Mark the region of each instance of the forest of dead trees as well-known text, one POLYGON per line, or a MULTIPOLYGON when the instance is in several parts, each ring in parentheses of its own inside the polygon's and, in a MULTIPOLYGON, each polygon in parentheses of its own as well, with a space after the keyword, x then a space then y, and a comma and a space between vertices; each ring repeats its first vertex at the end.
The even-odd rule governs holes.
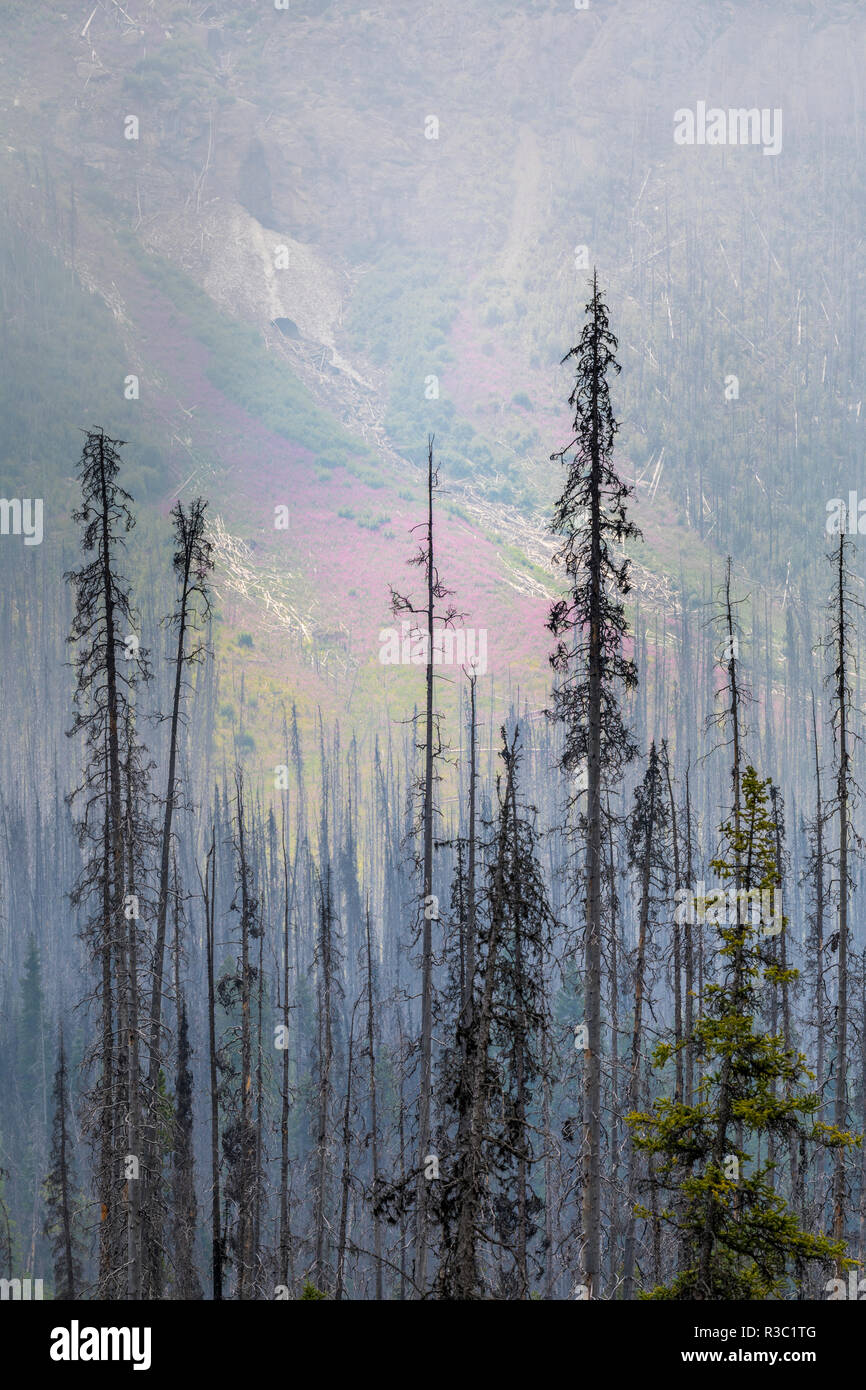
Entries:
POLYGON ((419 628, 428 656, 416 708, 375 735, 357 736, 319 714, 311 736, 288 692, 280 718, 281 763, 217 757, 213 735, 221 682, 211 646, 213 558, 204 499, 174 504, 170 575, 148 572, 135 562, 134 502, 123 487, 123 443, 91 429, 78 464, 80 553, 70 561, 63 597, 8 574, 2 642, 22 652, 6 694, 36 717, 2 754, 2 1031, 7 1065, 0 1074, 0 1278, 42 1278, 54 1299, 749 1299, 834 1297, 866 1258, 866 946, 854 909, 863 884, 859 821, 861 563, 847 533, 825 538, 827 607, 817 619, 792 596, 780 615, 728 562, 694 594, 683 578, 672 610, 644 612, 629 587, 629 558, 642 543, 616 463, 616 340, 595 282, 580 339, 571 351, 573 440, 550 460, 562 487, 552 520, 561 595, 549 611, 550 698, 532 709, 516 685, 464 670, 458 719, 443 714, 434 635, 461 622, 461 601, 438 566, 434 440, 428 442, 427 497, 406 579, 395 572, 391 608, 419 628))

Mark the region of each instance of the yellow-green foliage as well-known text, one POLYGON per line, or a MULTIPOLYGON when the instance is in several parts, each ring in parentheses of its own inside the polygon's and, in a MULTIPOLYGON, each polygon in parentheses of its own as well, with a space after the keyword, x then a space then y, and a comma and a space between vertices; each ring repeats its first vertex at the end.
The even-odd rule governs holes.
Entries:
MULTIPOLYGON (((693 1048, 701 1071, 692 1104, 660 1096, 648 1111, 627 1115, 636 1147, 652 1156, 654 1184, 674 1198, 659 1215, 679 1236, 679 1268, 672 1282, 641 1295, 653 1299, 759 1299, 787 1297, 798 1287, 807 1262, 852 1264, 840 1242, 805 1231, 779 1191, 775 1163, 756 1161, 759 1138, 773 1135, 780 1150, 794 1139, 833 1148, 858 1146, 860 1139, 815 1119, 820 1097, 805 1087, 813 1079, 802 1053, 785 1045, 782 1035, 764 1033, 756 1022, 761 1007, 757 991, 763 979, 769 989, 792 983, 799 972, 783 969, 772 956, 761 930, 747 921, 720 928, 719 979, 704 990, 704 1013, 696 1020, 692 1036, 676 1046, 664 1042, 655 1049, 654 1064, 661 1069, 678 1049, 693 1048), (699 1254, 708 1229, 712 1234, 712 1254, 702 1283, 699 1254)), ((732 818, 721 827, 726 851, 712 863, 722 882, 735 879, 738 887, 780 890, 775 851, 775 826, 767 806, 769 783, 749 767, 744 776, 739 824, 732 818)), ((651 1213, 641 1206, 636 1212, 646 1220, 651 1213)))

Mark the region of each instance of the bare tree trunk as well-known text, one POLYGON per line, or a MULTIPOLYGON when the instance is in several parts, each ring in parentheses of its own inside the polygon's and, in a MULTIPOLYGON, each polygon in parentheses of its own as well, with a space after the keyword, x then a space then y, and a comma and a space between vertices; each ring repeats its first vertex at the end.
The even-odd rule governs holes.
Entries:
POLYGON ((252 1058, 250 932, 253 908, 249 888, 249 866, 247 860, 242 776, 238 770, 236 777, 238 831, 238 853, 241 894, 241 1125, 241 1155, 240 1192, 238 1204, 238 1298, 242 1301, 251 1297, 254 1266, 254 1231, 255 1189, 258 1185, 255 1169, 255 1134, 252 1116, 252 1058))
POLYGON ((620 1212, 617 1189, 620 1155, 620 1125, 621 1113, 619 1097, 619 1020, 618 1004, 619 946, 618 940, 619 915, 616 909, 616 872, 613 835, 613 821, 608 800, 607 808, 608 826, 608 870, 610 901, 610 1009, 611 1125, 611 1202, 609 1268, 611 1289, 616 1285, 618 1268, 621 1233, 620 1212))
MULTIPOLYGON (((515 1236, 516 1248, 514 1252, 518 1298, 525 1300, 529 1293, 529 1278, 527 1252, 528 1236, 527 1187, 529 1177, 529 1162, 527 1150, 527 1091, 525 1073, 525 1047, 527 1032, 522 926, 519 899, 513 905, 513 947, 516 1001, 515 1034, 515 1095, 514 1118, 517 1131, 517 1218, 515 1236)), ((516 797, 513 776, 509 776, 509 784, 512 825, 517 836, 517 816, 516 797)), ((518 876, 512 873, 512 880, 518 876)))
POLYGON ((281 1138, 280 1179, 279 1273, 280 1281, 293 1282, 293 1270, 290 1281, 291 1239, 289 1215, 288 1177, 289 1163, 288 1150, 289 1128, 289 967, 290 953, 289 928, 290 911, 289 904, 289 883, 285 818, 284 812, 282 830, 282 848, 284 903, 283 946, 283 1042, 280 1134, 281 1138))
POLYGON ((252 1243, 254 1263, 253 1290, 258 1279, 261 1243, 262 1183, 259 1178, 262 1171, 264 1098, 263 1089, 263 1044, 262 1035, 264 988, 263 948, 264 944, 263 930, 259 938, 256 1047, 256 1107, 254 1156, 253 1239, 252 1243))
MULTIPOLYGON (((633 1113, 638 1108, 641 1075, 642 1017, 644 991, 647 933, 649 918, 653 835, 656 815, 655 797, 656 783, 654 776, 649 776, 650 797, 644 829, 644 841, 641 868, 641 901, 638 944, 634 983, 635 1001, 627 1100, 628 1111, 633 1113)), ((627 1141, 627 1201, 628 1211, 625 1242, 623 1298, 628 1301, 634 1299, 634 1282, 636 1218, 634 1214, 636 1153, 630 1126, 627 1141)), ((656 758, 654 745, 650 755, 652 761, 656 758)))
MULTIPOLYGON (((116 1065, 117 1077, 117 1101, 128 1114, 128 1076, 126 1059, 128 1035, 125 920, 123 916, 124 878, 119 716, 120 708, 116 659, 116 645, 119 639, 116 627, 114 581, 111 569, 111 549, 108 485, 104 444, 101 436, 99 440, 101 504, 101 574, 104 606, 108 779, 108 811, 110 831, 111 882, 109 916, 109 933, 116 946, 118 1024, 116 1065)), ((113 1194, 118 1177, 115 1168, 114 1140, 111 1146, 110 1185, 113 1194)), ((126 1202, 127 1243, 133 1239, 131 1210, 126 1202)), ((114 1250, 105 1251, 112 1273, 118 1267, 114 1250)), ((124 1289, 129 1290, 128 1253, 123 1262, 125 1266, 124 1289)), ((111 1198, 108 1205, 109 1226, 114 1223, 111 1198)), ((110 1294, 110 1284, 101 1290, 104 1297, 110 1294)), ((113 1132, 115 1116, 111 1113, 110 1120, 113 1132)))
MULTIPOLYGON (((782 827, 783 807, 780 802, 778 788, 771 784, 770 791, 774 828, 775 861, 779 887, 779 911, 784 917, 782 842, 782 827)), ((788 1150, 791 1179, 791 1190, 800 1223, 804 1221, 805 1214, 801 1206, 796 1207, 796 1195, 800 1190, 799 1157, 799 1142, 797 1136, 790 1134, 788 1140, 788 1150)), ((793 1039, 789 982, 785 978, 781 984, 782 1028, 785 1052, 792 1052, 793 1039)), ((774 941, 781 969, 787 972, 787 933, 783 930, 774 941)), ((791 1085, 789 1081, 785 1085, 786 1097, 791 1097, 791 1085)))
POLYGON ((212 828, 211 843, 206 860, 204 877, 202 883, 205 911, 207 962, 209 1054, 211 1101, 211 1207, 212 1229, 212 1285, 214 1301, 222 1301, 222 1277, 223 1265, 220 1196, 218 1077, 215 1027, 215 926, 216 870, 215 832, 212 828))
MULTIPOLYGON (((691 924, 687 921, 684 925, 685 980, 685 1034, 686 1038, 684 1083, 685 1101, 686 1105, 692 1105, 694 1097, 694 998, 695 990, 693 941, 691 924)), ((686 868, 688 889, 690 893, 694 891, 690 792, 689 781, 689 767, 687 766, 685 774, 686 850, 687 863, 686 868)))
MULTIPOLYGON (((684 1089, 683 1048, 682 985, 682 955, 680 927, 674 914, 673 928, 674 986, 675 1082, 675 1099, 678 1104, 682 1102, 684 1089)), ((675 803, 667 745, 662 744, 662 759, 665 771, 669 799, 674 870, 675 901, 680 902, 679 892, 682 888, 680 856, 675 803)))
POLYGON ((543 1088, 544 1184, 544 1295, 546 1300, 553 1300, 555 1284, 554 1267, 554 1192, 555 1172, 553 1158, 553 1143, 551 1105, 550 1040, 548 1032, 545 1027, 542 1042, 542 1051, 544 1073, 543 1088))
POLYGON ((436 579, 433 534, 433 437, 428 442, 428 503, 426 568, 427 608, 425 751, 423 824, 423 891, 421 1017, 421 1047, 418 1122, 418 1172, 416 1190, 416 1241, 414 1282, 423 1296, 427 1289, 428 1213, 428 1197, 425 1164, 430 1142, 430 1115, 432 1092, 432 971, 433 965, 432 922, 429 905, 432 897, 434 725, 434 608, 436 579))
POLYGON ((513 750, 507 761, 507 781, 500 811, 500 816, 483 987, 474 1023, 470 1092, 471 1098, 467 1145, 463 1167, 455 1257, 457 1299, 474 1299, 478 1292, 477 1247, 478 1216, 483 1182, 483 1147, 486 1106, 485 1069, 487 1064, 492 1020, 496 966, 505 911, 504 890, 507 844, 513 771, 513 750))
MULTIPOLYGON (((460 1057, 461 1083, 458 1089, 459 1098, 456 1146, 458 1163, 465 1173, 468 1160, 469 1133, 471 1118, 471 1075, 473 1068, 472 1051, 475 1023, 475 982, 477 963, 476 862, 476 755, 477 733, 476 710, 476 679, 474 675, 469 680, 470 707, 468 841, 468 860, 465 909, 459 914, 463 934, 461 941, 461 994, 458 1033, 460 1057)), ((461 848, 458 844, 458 888, 462 887, 461 848)))
POLYGON ((61 1024, 59 1043, 59 1061, 56 1086, 57 1106, 57 1122, 59 1133, 57 1160, 59 1183, 59 1207, 62 1241, 60 1267, 62 1271, 62 1287, 55 1288, 55 1298, 73 1301, 76 1297, 76 1277, 72 1227, 72 1208, 73 1196, 70 1190, 69 1173, 67 1121, 67 1080, 66 1057, 62 1025, 61 1024))
POLYGON ((176 1097, 173 1145, 173 1201, 174 1299, 197 1300, 202 1297, 195 1261, 195 1236, 197 1221, 193 1136, 193 1077, 190 1065, 190 1051, 186 1003, 181 985, 180 968, 182 949, 180 929, 181 919, 177 864, 173 855, 174 900, 174 969, 175 1021, 177 1041, 176 1097))
POLYGON ((593 475, 590 523, 591 539, 588 653, 587 764, 587 819, 584 960, 584 1009, 588 1043, 584 1055, 582 1237, 582 1273, 589 1300, 600 1296, 601 1075, 601 930, 602 900, 601 887, 602 785, 601 740, 603 677, 601 549, 601 464, 598 431, 598 409, 599 371, 596 363, 592 373, 592 417, 591 467, 593 475))
POLYGON ((383 1300, 382 1238, 381 1219, 376 1205, 379 1195, 379 1146, 376 1079, 375 1022, 371 919, 368 899, 365 920, 367 965, 367 1045, 369 1068, 370 1108, 370 1133, 373 1203, 372 1211, 375 1279, 375 1297, 378 1302, 383 1300))
POLYGON ((318 1011, 319 1051, 316 1188, 315 1193, 315 1262, 316 1280, 320 1289, 327 1279, 325 1254, 326 1242, 326 1194, 328 1174, 328 1153, 331 1081, 333 1057, 332 1004, 332 937, 330 868, 325 868, 326 885, 321 888, 320 916, 319 1007, 318 1011))
POLYGON ((476 963, 476 868, 477 849, 476 838, 477 765, 476 674, 469 678, 470 700, 470 759, 468 837, 467 896, 464 988, 462 1004, 465 1017, 464 1027, 471 1028, 471 1013, 473 1004, 476 963))
POLYGON ((133 810, 132 762, 133 756, 131 721, 127 710, 126 827, 129 903, 127 911, 129 996, 127 1052, 128 1068, 128 1154, 135 1159, 139 1174, 127 1180, 129 1211, 129 1297, 137 1301, 142 1297, 142 1265, 143 1245, 142 1234, 141 1182, 147 1179, 141 1171, 142 1155, 139 1148, 142 1135, 141 1082, 139 1059, 139 1007, 137 954, 138 938, 138 918, 135 867, 135 834, 133 810))
MULTIPOLYGON (((861 971, 860 1087, 861 1091, 861 1128, 866 1133, 866 952, 864 950, 861 971)), ((860 1167, 859 1222, 858 1237, 858 1258, 861 1268, 866 1264, 866 1142, 861 1146, 860 1167)))
MULTIPOLYGON (((816 1084, 821 1103, 816 1115, 821 1119, 825 1101, 824 1090, 826 1083, 826 1048, 824 1002, 825 998, 824 967, 824 850, 823 836, 824 816, 821 783, 821 774, 818 747, 814 689, 812 695, 812 725, 816 780, 815 863, 815 933, 816 943, 815 1014, 817 1034, 816 1084)), ((826 1173, 825 1146, 819 1144, 817 1158, 817 1229, 823 1229, 823 1219, 826 1203, 825 1187, 826 1173)))
MULTIPOLYGON (((850 695, 847 673, 849 657, 845 573, 845 535, 840 532, 837 579, 837 612, 834 638, 836 650, 836 728, 838 743, 837 797, 839 824, 839 883, 838 972, 836 1028, 836 1064, 834 1110, 834 1125, 841 1130, 845 1130, 847 1114, 848 938, 848 905, 849 883, 848 854, 849 828, 849 771, 848 728, 850 695)), ((836 1148, 833 1190, 833 1239, 843 1241, 845 1228, 845 1147, 836 1148)), ((836 1267, 836 1278, 845 1277, 841 1258, 836 1267)))
MULTIPOLYGON (((405 1067, 402 1063, 405 1051, 402 1025, 398 1018, 399 1039, 401 1061, 398 1120, 399 1170, 401 1189, 405 1187, 406 1182, 405 1087, 405 1067)), ((400 1300, 405 1302, 407 1287, 407 1268, 408 1222, 404 1213, 400 1220, 400 1300)))
POLYGON ((335 1301, 341 1301, 344 1293, 344 1273, 347 1233, 347 1222, 351 1169, 351 1099, 355 1014, 359 1000, 356 1000, 351 1017, 349 1035, 345 1099, 342 1130, 343 1160, 341 1180, 341 1196, 337 1256, 337 1266, 335 1292, 335 1301))
POLYGON ((161 1063, 161 1028, 165 947, 168 906, 173 815, 177 793, 177 763, 184 667, 187 662, 187 636, 191 621, 190 603, 194 593, 202 594, 207 608, 204 577, 211 565, 209 544, 204 538, 204 504, 198 497, 191 504, 187 513, 179 501, 173 510, 178 547, 173 564, 180 580, 180 594, 176 617, 177 629, 174 684, 168 748, 168 763, 160 854, 160 869, 154 954, 154 971, 150 1007, 148 1084, 149 1114, 145 1142, 147 1197, 152 1227, 156 1225, 156 1248, 151 1248, 147 1272, 149 1297, 159 1297, 162 1279, 162 1262, 159 1247, 159 1223, 155 1218, 159 1209, 154 1197, 154 1187, 159 1181, 156 1114, 159 1104, 159 1075, 161 1063))
MULTIPOLYGON (((738 892, 743 887, 739 849, 741 816, 740 795, 741 782, 738 662, 738 641, 735 634, 730 586, 732 561, 727 562, 725 588, 725 619, 728 645, 725 661, 729 682, 727 692, 731 701, 725 713, 732 730, 732 780, 734 800, 733 815, 735 854, 735 886, 738 892)), ((712 1154, 713 1165, 720 1166, 723 1159, 732 1112, 731 1054, 727 1052, 723 1059, 719 1079, 719 1096, 717 1118, 712 1154)), ((699 1243, 698 1295, 704 1299, 711 1286, 711 1267, 715 1241, 713 1225, 713 1202, 711 1196, 707 1202, 706 1216, 699 1243)), ((744 966, 742 939, 733 956, 733 992, 738 995, 742 987, 744 966)))
MULTIPOLYGON (((115 1221, 115 1198, 113 1181, 114 1125, 114 1032, 110 863, 110 813, 107 801, 104 816, 102 901, 101 990, 102 1059, 98 1103, 100 1111, 100 1151, 98 1179, 100 1199, 99 1266, 99 1289, 108 1293, 110 1275, 113 1267, 112 1250, 115 1221)), ((106 749, 106 777, 108 763, 106 749)))

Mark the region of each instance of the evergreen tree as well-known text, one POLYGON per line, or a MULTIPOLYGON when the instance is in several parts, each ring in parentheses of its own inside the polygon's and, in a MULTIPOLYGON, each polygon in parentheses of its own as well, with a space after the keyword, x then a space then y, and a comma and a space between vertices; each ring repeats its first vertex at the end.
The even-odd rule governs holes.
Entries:
POLYGON ((81 1243, 77 1228, 76 1183, 72 1142, 68 1126, 69 1098, 67 1066, 63 1032, 61 1027, 53 1092, 54 1104, 54 1120, 51 1155, 51 1167, 44 1184, 44 1197, 46 1212, 44 1232, 50 1240, 54 1261, 54 1296, 56 1300, 74 1300, 79 1294, 82 1277, 80 1255, 81 1243))
POLYGON ((39 1178, 44 1169, 47 1134, 47 1100, 44 1012, 41 959, 35 936, 30 935, 24 964, 16 1025, 16 1053, 14 1071, 16 1129, 19 1139, 16 1162, 12 1170, 10 1188, 16 1206, 20 1203, 22 1213, 19 1228, 24 1248, 24 1263, 27 1268, 33 1269, 38 1261, 41 1230, 39 1207, 39 1178))
MULTIPOLYGON (((846 1148, 860 1142, 849 1134, 816 1118, 820 1096, 803 1088, 812 1077, 803 1054, 785 1047, 782 1035, 766 1035, 758 1025, 761 989, 793 982, 798 973, 774 962, 766 938, 787 923, 767 912, 767 899, 780 890, 774 823, 768 809, 769 779, 761 780, 751 765, 743 772, 740 824, 731 818, 722 825, 723 847, 711 864, 723 884, 740 882, 742 887, 726 893, 724 907, 714 912, 728 922, 719 926, 718 981, 705 986, 704 1010, 695 1022, 693 1048, 700 1074, 692 1105, 659 1096, 649 1110, 628 1115, 636 1146, 655 1159, 650 1184, 675 1196, 659 1214, 678 1234, 677 1271, 669 1284, 656 1286, 648 1296, 658 1299, 728 1300, 785 1297, 801 1286, 808 1262, 849 1264, 841 1242, 805 1231, 780 1194, 771 1161, 759 1159, 758 1140, 772 1134, 787 1142, 792 1134, 831 1148, 846 1148)), ((655 1066, 664 1069, 675 1051, 675 1044, 661 1043, 654 1052, 655 1066)))

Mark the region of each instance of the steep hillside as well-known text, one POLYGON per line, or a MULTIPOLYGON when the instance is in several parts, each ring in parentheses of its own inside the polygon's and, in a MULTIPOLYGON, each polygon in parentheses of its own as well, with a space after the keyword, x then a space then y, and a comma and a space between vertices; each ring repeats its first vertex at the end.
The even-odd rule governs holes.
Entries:
POLYGON ((61 12, 13 3, 3 7, 10 43, 0 72, 1 172, 7 192, 2 280, 8 416, 3 489, 26 486, 49 499, 52 537, 66 545, 79 428, 98 422, 127 441, 131 491, 163 516, 176 494, 209 496, 219 557, 220 654, 233 691, 243 668, 251 736, 271 741, 278 704, 289 688, 309 717, 318 702, 363 723, 378 706, 403 707, 417 695, 417 671, 385 672, 377 660, 391 582, 401 586, 423 504, 420 468, 431 432, 442 467, 441 567, 470 626, 487 631, 489 668, 539 699, 547 684, 545 610, 556 585, 545 521, 558 479, 548 454, 567 441, 569 369, 558 366, 581 316, 588 271, 597 264, 620 339, 621 469, 638 487, 637 593, 662 622, 675 621, 676 593, 701 590, 713 559, 730 550, 776 606, 815 601, 825 499, 856 485, 862 423, 860 187, 847 156, 859 146, 860 82, 849 37, 864 21, 853 4, 780 6, 768 45, 766 16, 739 2, 699 10, 674 0, 651 7, 625 0, 578 11, 562 2, 348 5, 295 0, 287 12, 260 3, 74 2, 61 12), (674 111, 701 101, 784 110, 782 149, 678 147, 673 140, 674 111))

